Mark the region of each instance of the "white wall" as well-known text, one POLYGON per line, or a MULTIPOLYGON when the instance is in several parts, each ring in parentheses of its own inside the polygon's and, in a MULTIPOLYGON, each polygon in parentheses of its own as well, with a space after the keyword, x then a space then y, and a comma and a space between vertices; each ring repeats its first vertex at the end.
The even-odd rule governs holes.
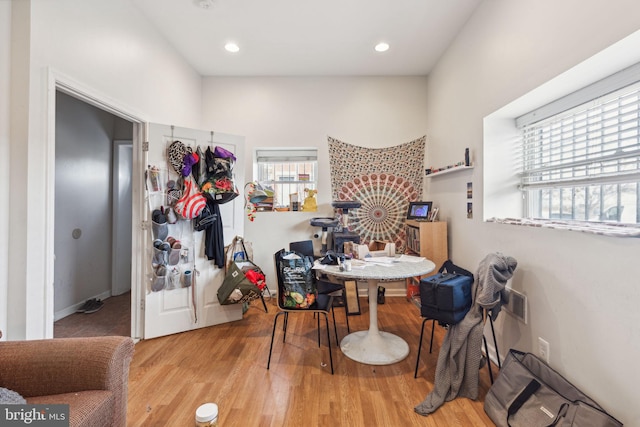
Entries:
MULTIPOLYGON (((308 239, 321 229, 308 225, 311 217, 332 216, 327 135, 351 144, 374 148, 396 145, 410 141, 426 134, 426 77, 377 78, 373 77, 319 78, 218 78, 210 77, 203 80, 203 123, 205 128, 246 136, 245 166, 247 181, 252 180, 252 153, 256 147, 317 147, 319 159, 318 213, 280 212, 258 213, 255 222, 245 221, 245 238, 254 244, 255 261, 267 274, 268 283, 274 284, 273 254, 291 241, 308 239)), ((320 241, 315 240, 316 249, 319 253, 320 241)))
MULTIPOLYGON (((89 2, 81 0, 13 0, 12 7, 22 12, 11 21, 12 30, 26 32, 28 37, 13 38, 13 44, 19 41, 27 45, 14 51, 11 61, 13 67, 22 67, 28 71, 22 74, 28 81, 24 85, 15 73, 11 82, 16 105, 11 108, 11 146, 12 203, 2 205, 0 216, 9 216, 11 247, 8 257, 8 293, 6 303, 8 336, 12 339, 37 338, 52 333, 48 328, 52 321, 52 283, 45 282, 53 267, 47 261, 52 244, 47 237, 47 219, 53 215, 42 206, 52 185, 53 172, 49 166, 54 147, 47 145, 48 125, 51 117, 47 108, 50 92, 48 71, 52 70, 66 82, 72 82, 77 89, 84 90, 142 120, 196 128, 200 125, 201 79, 164 40, 129 1, 89 2), (21 115, 20 105, 27 109, 25 121, 21 115)), ((1 2, 4 16, 5 2, 1 2)))
MULTIPOLYGON (((24 260, 27 256, 26 228, 28 223, 26 206, 24 201, 27 187, 26 178, 27 169, 29 124, 29 77, 30 55, 24 53, 29 52, 30 36, 30 2, 13 1, 11 4, 10 67, 9 83, 11 88, 10 93, 9 130, 8 185, 9 189, 8 202, 1 209, 5 210, 8 220, 8 242, 12 242, 11 249, 7 253, 7 297, 6 301, 7 323, 7 339, 13 338, 15 330, 26 330, 29 320, 25 314, 28 300, 27 296, 33 286, 43 287, 43 282, 37 285, 27 278, 29 272, 24 260)), ((41 298, 36 304, 32 303, 30 309, 44 312, 44 305, 41 298)))
POLYGON ((476 169, 429 179, 427 193, 440 206, 443 218, 449 221, 451 257, 456 263, 475 270, 483 257, 490 252, 499 251, 515 257, 519 263, 512 285, 529 297, 529 325, 524 325, 503 312, 497 320, 498 340, 502 356, 510 347, 536 352, 538 335, 551 343, 550 364, 627 425, 640 425, 640 408, 637 404, 637 385, 640 381, 637 359, 640 354, 640 291, 638 287, 640 240, 608 237, 557 230, 546 230, 482 222, 483 177, 483 121, 484 117, 640 28, 640 4, 632 0, 620 0, 609 2, 576 0, 544 1, 484 1, 430 75, 428 86, 428 163, 439 166, 461 161, 465 147, 470 147, 476 162, 476 169), (473 182, 474 219, 466 219, 466 182, 473 182))
MULTIPOLYGON (((0 192, 7 195, 9 191, 9 152, 10 130, 9 126, 10 120, 10 97, 5 94, 10 94, 10 65, 11 3, 7 2, 0 2, 0 93, 5 95, 0 96, 0 192)), ((8 210, 5 204, 0 210, 0 301, 7 301, 8 270, 8 210)), ((0 302, 0 329, 6 339, 7 323, 7 305, 0 302)))

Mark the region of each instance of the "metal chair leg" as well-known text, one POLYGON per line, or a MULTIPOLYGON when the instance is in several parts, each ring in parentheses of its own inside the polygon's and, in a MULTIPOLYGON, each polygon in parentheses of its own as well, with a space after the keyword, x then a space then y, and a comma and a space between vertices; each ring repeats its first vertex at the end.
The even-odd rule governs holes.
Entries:
POLYGON ((430 346, 429 353, 432 353, 433 342, 434 338, 435 324, 436 320, 434 319, 433 318, 432 325, 431 335, 430 342, 430 346))
MULTIPOLYGON (((285 342, 286 338, 286 333, 288 322, 288 313, 286 312, 284 312, 283 331, 283 343, 285 342)), ((278 313, 276 316, 280 315, 282 313, 278 313)))
POLYGON ((417 375, 420 358, 422 342, 423 338, 424 328, 425 322, 429 319, 425 318, 424 318, 422 322, 421 332, 419 342, 418 350, 417 354, 416 363, 414 374, 414 378, 417 378, 417 375))
MULTIPOLYGON (((330 335, 329 325, 328 321, 328 317, 326 313, 323 313, 325 317, 325 321, 327 333, 328 345, 329 354, 330 360, 331 372, 332 376, 334 374, 334 370, 332 356, 331 344, 330 335)), ((319 321, 319 316, 318 319, 319 321)))
MULTIPOLYGON (((501 369, 501 364, 498 347, 493 320, 491 316, 491 311, 486 309, 483 315, 488 319, 490 324, 493 341, 496 354, 497 362, 499 369, 501 369)), ((488 366, 491 383, 493 385, 494 381, 491 365, 491 362, 489 354, 488 346, 486 338, 483 331, 483 340, 485 349, 485 353, 487 358, 487 366, 488 366)))
POLYGON ((483 339, 485 350, 487 360, 486 361, 489 372, 490 380, 492 385, 494 382, 493 375, 491 365, 491 360, 490 362, 488 347, 486 338, 483 334, 483 339))
POLYGON ((274 323, 273 327, 271 340, 269 354, 267 368, 268 370, 270 366, 270 362, 272 354, 273 345, 277 323, 278 318, 281 314, 285 314, 286 316, 286 313, 280 312, 278 313, 277 313, 274 319, 274 323))
POLYGON ((266 303, 264 299, 264 296, 261 292, 260 297, 262 301, 263 307, 264 305, 265 312, 268 312, 268 309, 266 303))
MULTIPOLYGON (((417 378, 417 375, 420 357, 422 342, 423 341, 424 327, 426 322, 431 319, 423 318, 419 343, 416 364, 414 374, 414 378, 417 378)), ((430 346, 429 353, 431 353, 433 344, 435 325, 435 319, 432 319, 432 326, 430 342, 430 346)))
POLYGON ((496 356, 499 369, 501 369, 501 364, 498 347, 495 332, 493 320, 491 316, 489 316, 490 324, 493 338, 494 346, 496 352, 496 356))

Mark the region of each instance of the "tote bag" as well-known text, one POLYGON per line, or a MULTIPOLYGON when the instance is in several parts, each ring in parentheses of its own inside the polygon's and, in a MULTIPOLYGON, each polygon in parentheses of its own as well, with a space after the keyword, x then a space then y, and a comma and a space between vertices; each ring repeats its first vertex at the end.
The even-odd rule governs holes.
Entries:
POLYGON ((534 355, 511 349, 502 366, 499 376, 486 395, 484 407, 486 413, 498 427, 536 427, 540 426, 587 427, 621 427, 621 423, 610 415, 594 401, 534 355))

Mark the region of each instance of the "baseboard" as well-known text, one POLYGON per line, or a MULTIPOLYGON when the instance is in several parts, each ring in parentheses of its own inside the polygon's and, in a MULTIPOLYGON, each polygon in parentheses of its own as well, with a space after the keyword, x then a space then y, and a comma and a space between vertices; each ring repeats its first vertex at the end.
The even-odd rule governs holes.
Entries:
MULTIPOLYGON (((65 308, 54 313, 54 322, 75 313, 79 308, 85 304, 86 300, 84 300, 71 306, 65 308)), ((111 290, 104 292, 92 297, 86 299, 94 298, 102 300, 108 299, 111 295, 111 290)))
POLYGON ((385 295, 385 296, 392 297, 406 297, 406 289, 402 289, 386 288, 385 295))

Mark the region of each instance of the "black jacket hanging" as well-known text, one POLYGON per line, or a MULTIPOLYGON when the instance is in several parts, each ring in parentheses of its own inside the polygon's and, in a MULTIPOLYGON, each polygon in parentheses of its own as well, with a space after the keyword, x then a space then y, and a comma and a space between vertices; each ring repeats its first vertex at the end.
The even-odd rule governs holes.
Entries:
POLYGON ((224 242, 222 218, 221 218, 219 205, 213 201, 213 199, 209 193, 204 193, 207 200, 207 206, 212 214, 216 216, 216 220, 211 223, 211 225, 205 228, 205 254, 208 260, 214 260, 217 267, 224 268, 224 242))

